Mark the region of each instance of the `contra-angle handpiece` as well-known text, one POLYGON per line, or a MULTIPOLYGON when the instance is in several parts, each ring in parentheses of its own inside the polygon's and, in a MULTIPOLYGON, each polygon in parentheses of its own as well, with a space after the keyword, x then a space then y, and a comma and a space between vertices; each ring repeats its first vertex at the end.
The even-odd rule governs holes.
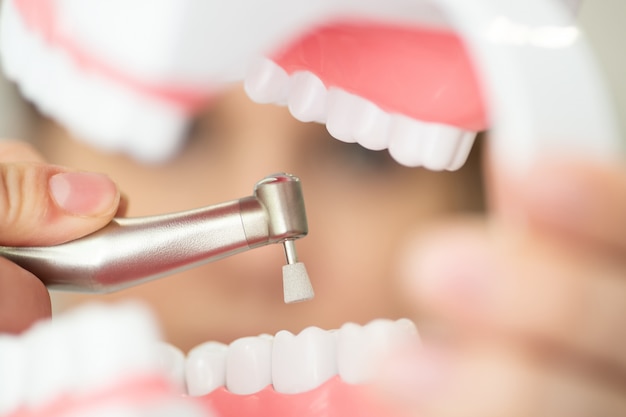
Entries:
POLYGON ((115 291, 162 277, 175 272, 272 243, 283 243, 288 264, 283 267, 284 299, 286 303, 308 300, 313 297, 313 290, 304 265, 297 261, 294 240, 308 234, 308 228, 300 180, 293 175, 281 173, 266 177, 255 185, 253 195, 239 199, 207 207, 171 214, 133 218, 115 218, 103 229, 82 238, 60 245, 44 247, 0 247, 0 255, 14 262, 37 276, 48 288, 82 292, 102 293, 115 291))

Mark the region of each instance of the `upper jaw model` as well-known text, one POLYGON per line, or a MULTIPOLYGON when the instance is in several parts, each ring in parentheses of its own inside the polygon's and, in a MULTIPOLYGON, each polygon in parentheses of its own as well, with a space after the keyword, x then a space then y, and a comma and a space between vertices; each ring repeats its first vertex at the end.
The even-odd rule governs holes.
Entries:
MULTIPOLYGON (((63 122, 81 138, 106 150, 127 152, 147 162, 169 157, 180 146, 186 121, 209 97, 229 82, 242 81, 251 99, 286 105, 298 120, 324 122, 334 137, 373 149, 387 149, 400 164, 452 171, 462 166, 478 131, 490 129, 496 157, 521 169, 539 152, 585 152, 608 158, 619 146, 617 125, 604 87, 583 36, 573 21, 569 2, 540 0, 329 0, 313 2, 273 1, 138 0, 86 2, 79 0, 3 0, 0 18, 0 44, 5 72, 41 110, 63 122), (356 50, 336 40, 349 35, 356 50)), ((90 307, 65 318, 38 325, 21 337, 0 336, 0 414, 12 416, 126 415, 146 416, 170 414, 185 416, 222 415, 369 415, 372 409, 359 409, 350 388, 371 379, 373 358, 402 343, 415 343, 418 335, 410 322, 377 321, 364 326, 349 324, 334 332, 309 327, 297 336, 283 332, 240 339, 227 346, 207 342, 184 355, 174 347, 163 345, 155 352, 159 336, 148 313, 136 307, 90 307), (317 397, 330 399, 324 407, 313 409, 317 397)))
POLYGON ((232 81, 244 81, 251 99, 287 105, 296 119, 326 123, 331 134, 343 141, 355 141, 371 149, 388 149, 397 161, 405 165, 454 170, 462 166, 477 131, 490 129, 498 156, 522 166, 537 152, 570 150, 607 155, 619 144, 613 111, 584 38, 572 21, 576 0, 390 0, 326 0, 302 4, 284 0, 265 1, 137 0, 130 4, 122 0, 87 2, 76 0, 8 0, 3 2, 0 43, 5 71, 42 110, 67 125, 78 136, 106 150, 127 152, 147 162, 167 158, 179 148, 188 118, 219 89, 232 81))

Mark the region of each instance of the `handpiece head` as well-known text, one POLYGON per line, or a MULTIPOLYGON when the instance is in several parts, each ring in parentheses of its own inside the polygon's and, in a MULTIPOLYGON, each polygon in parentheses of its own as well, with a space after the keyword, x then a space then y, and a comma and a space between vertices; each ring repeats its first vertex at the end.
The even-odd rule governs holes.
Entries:
POLYGON ((283 286, 285 303, 291 303, 309 300, 314 297, 314 292, 305 267, 303 263, 298 263, 294 240, 304 236, 308 233, 308 227, 302 191, 299 179, 293 175, 281 173, 269 176, 257 183, 254 193, 256 197, 265 208, 269 217, 269 237, 271 241, 283 243, 287 262, 283 267, 283 286))

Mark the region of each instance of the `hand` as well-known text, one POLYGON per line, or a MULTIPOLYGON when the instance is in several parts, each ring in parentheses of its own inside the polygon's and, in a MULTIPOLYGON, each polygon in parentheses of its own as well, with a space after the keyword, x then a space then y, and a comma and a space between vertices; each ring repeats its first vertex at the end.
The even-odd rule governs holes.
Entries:
POLYGON ((444 330, 445 341, 434 342, 425 334, 425 348, 412 350, 390 362, 381 375, 381 386, 388 399, 404 414, 425 417, 519 417, 626 416, 626 260, 626 166, 577 160, 564 161, 554 158, 539 162, 526 177, 515 180, 491 163, 488 178, 492 209, 486 221, 473 220, 445 226, 418 240, 410 249, 406 268, 409 291, 422 312, 444 330))
MULTIPOLYGON (((30 246, 59 244, 88 234, 106 225, 117 212, 120 202, 120 194, 115 184, 104 175, 78 171, 46 164, 41 156, 29 145, 15 141, 0 141, 0 246, 30 246)), ((0 256, 0 333, 18 333, 26 329, 35 321, 51 315, 50 299, 45 286, 33 275, 0 256)))

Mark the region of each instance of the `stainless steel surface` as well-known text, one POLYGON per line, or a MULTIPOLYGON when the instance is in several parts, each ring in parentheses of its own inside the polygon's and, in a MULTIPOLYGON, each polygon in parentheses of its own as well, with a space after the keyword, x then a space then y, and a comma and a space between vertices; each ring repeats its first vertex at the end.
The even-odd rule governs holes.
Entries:
POLYGON ((308 229, 300 181, 297 177, 287 174, 278 174, 269 176, 257 183, 252 196, 203 208, 177 213, 138 218, 117 218, 104 228, 86 237, 60 245, 47 247, 0 247, 0 255, 9 259, 35 274, 48 288, 86 292, 111 292, 151 280, 204 263, 214 261, 252 248, 299 238, 307 235, 308 229))
POLYGON ((287 261, 288 264, 292 264, 297 263, 297 255, 295 247, 295 244, 293 240, 287 240, 283 242, 283 244, 287 261))

